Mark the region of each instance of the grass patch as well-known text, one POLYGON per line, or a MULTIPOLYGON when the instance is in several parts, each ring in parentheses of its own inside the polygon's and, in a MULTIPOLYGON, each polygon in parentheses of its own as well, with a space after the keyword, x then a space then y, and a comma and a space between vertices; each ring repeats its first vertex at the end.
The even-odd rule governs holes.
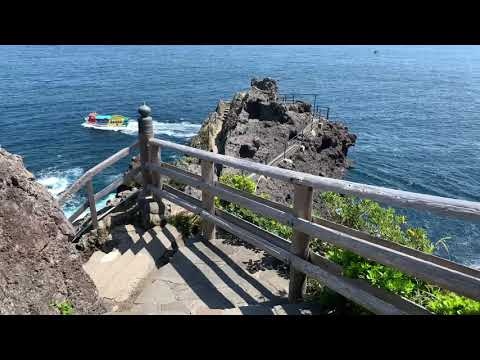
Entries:
POLYGON ((74 308, 73 304, 69 301, 67 300, 66 300, 57 303, 55 302, 50 305, 57 310, 61 315, 73 315, 74 313, 74 308))

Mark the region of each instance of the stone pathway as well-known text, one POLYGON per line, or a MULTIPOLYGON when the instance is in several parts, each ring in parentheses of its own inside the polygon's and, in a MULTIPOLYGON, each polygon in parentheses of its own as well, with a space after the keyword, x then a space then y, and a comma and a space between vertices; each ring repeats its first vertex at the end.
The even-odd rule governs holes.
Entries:
POLYGON ((148 276, 153 271, 162 265, 162 261, 168 251, 172 251, 172 243, 182 237, 173 226, 169 225, 162 229, 158 226, 146 232, 131 225, 116 226, 112 231, 112 242, 116 247, 107 253, 100 251, 94 252, 88 262, 83 265, 84 269, 96 285, 100 297, 104 299, 106 303, 110 303, 114 309, 129 299, 137 290, 140 285, 148 276))
POLYGON ((83 267, 95 284, 101 297, 109 306, 111 314, 207 315, 265 315, 308 314, 320 313, 320 309, 306 304, 295 305, 287 304, 288 282, 287 276, 270 263, 273 258, 266 258, 264 252, 232 240, 219 239, 206 243, 190 239, 185 246, 181 236, 173 226, 168 225, 164 228, 157 226, 148 231, 130 225, 116 226, 112 231, 112 250, 108 253, 97 250, 83 267))
POLYGON ((320 311, 318 308, 306 305, 293 305, 287 304, 288 280, 280 275, 277 270, 269 269, 259 270, 254 273, 248 272, 247 267, 253 263, 261 261, 264 255, 262 251, 247 248, 241 245, 235 245, 221 239, 209 243, 205 243, 197 241, 180 248, 166 265, 152 272, 144 284, 143 289, 128 310, 117 314, 205 315, 273 315, 296 314, 311 314, 320 311))

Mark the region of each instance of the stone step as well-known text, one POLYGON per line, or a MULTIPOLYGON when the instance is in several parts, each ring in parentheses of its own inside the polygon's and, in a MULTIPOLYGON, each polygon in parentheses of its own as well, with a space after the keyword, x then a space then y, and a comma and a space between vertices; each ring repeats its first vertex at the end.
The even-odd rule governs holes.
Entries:
POLYGON ((126 313, 146 314, 162 314, 166 315, 181 314, 185 315, 212 311, 219 314, 224 310, 258 305, 262 307, 257 310, 264 313, 276 306, 287 303, 288 280, 284 278, 274 269, 265 269, 251 273, 247 270, 249 261, 262 261, 263 253, 232 244, 222 239, 217 239, 207 243, 199 241, 189 241, 185 247, 178 248, 175 254, 169 259, 169 263, 153 271, 145 282, 142 290, 134 300, 131 307, 125 310, 126 313))
POLYGON ((300 304, 284 304, 271 307, 264 304, 259 304, 243 306, 226 309, 214 309, 206 307, 201 307, 192 312, 192 315, 318 315, 322 314, 322 309, 320 305, 302 303, 300 304))
POLYGON ((105 286, 101 295, 105 298, 110 299, 118 303, 126 301, 135 291, 140 282, 147 277, 150 272, 155 269, 155 261, 146 249, 142 249, 135 255, 133 260, 125 267, 116 273, 105 286))
POLYGON ((148 277, 150 273, 160 265, 160 261, 167 251, 172 251, 172 243, 179 234, 173 226, 168 225, 163 229, 156 227, 144 233, 141 229, 129 228, 118 228, 112 232, 112 236, 117 243, 117 247, 107 254, 97 250, 83 267, 86 272, 96 285, 100 297, 119 303, 126 301, 136 290, 142 281, 148 277))
POLYGON ((135 291, 140 283, 149 276, 152 271, 156 269, 158 260, 164 256, 166 252, 172 249, 172 244, 162 231, 150 230, 142 235, 141 239, 144 245, 135 255, 135 259, 124 268, 117 272, 112 278, 109 284, 104 290, 104 297, 111 299, 117 302, 122 302, 127 300, 135 291))
POLYGON ((118 249, 116 249, 107 254, 100 252, 104 256, 100 257, 97 255, 89 260, 84 266, 84 270, 90 277, 96 286, 100 297, 104 297, 104 290, 115 274, 122 269, 128 266, 130 262, 134 260, 135 254, 130 249, 122 254, 118 249))

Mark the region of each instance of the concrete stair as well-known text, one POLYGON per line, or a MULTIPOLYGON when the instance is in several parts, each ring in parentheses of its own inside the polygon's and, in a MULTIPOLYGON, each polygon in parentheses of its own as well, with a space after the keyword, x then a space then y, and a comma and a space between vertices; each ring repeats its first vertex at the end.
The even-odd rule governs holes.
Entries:
POLYGON ((212 309, 204 307, 196 310, 196 315, 317 315, 322 314, 322 309, 319 305, 307 304, 281 304, 273 306, 270 306, 263 304, 251 305, 238 307, 227 309, 212 309))
POLYGON ((112 232, 112 240, 117 244, 113 250, 108 253, 97 251, 92 255, 88 262, 83 265, 84 269, 96 285, 100 297, 116 304, 124 303, 135 293, 139 286, 149 275, 152 271, 156 270, 167 251, 172 250, 172 240, 182 237, 173 226, 168 225, 164 228, 156 227, 146 232, 130 225, 114 228, 112 232))
POLYGON ((169 259, 169 263, 151 272, 138 296, 134 299, 131 307, 125 311, 111 314, 195 315, 279 315, 294 314, 301 315, 319 313, 321 309, 307 304, 288 304, 287 298, 288 288, 288 280, 283 273, 267 266, 259 271, 251 272, 249 266, 253 263, 262 263, 265 259, 265 252, 238 244, 234 244, 222 239, 218 239, 208 243, 194 241, 181 248, 169 259))
POLYGON ((223 110, 222 114, 221 114, 223 119, 225 119, 226 114, 227 115, 231 108, 231 104, 230 102, 226 102, 225 104, 225 108, 223 110))

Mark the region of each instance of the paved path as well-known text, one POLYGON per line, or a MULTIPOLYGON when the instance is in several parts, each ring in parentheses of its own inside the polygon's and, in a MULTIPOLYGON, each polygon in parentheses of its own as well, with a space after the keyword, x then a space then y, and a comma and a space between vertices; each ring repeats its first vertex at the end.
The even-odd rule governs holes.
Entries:
POLYGON ((172 246, 181 236, 173 226, 169 225, 162 229, 158 226, 146 231, 131 225, 116 226, 112 232, 112 241, 115 245, 114 249, 107 253, 100 251, 94 252, 88 262, 83 265, 84 269, 96 285, 100 297, 114 308, 128 300, 135 293, 142 282, 153 271, 162 265, 162 261, 168 251, 172 251, 172 246))
POLYGON ((218 239, 208 243, 191 240, 185 246, 180 234, 173 226, 168 225, 164 228, 156 227, 146 232, 131 225, 117 226, 112 232, 114 248, 109 252, 96 251, 83 267, 96 285, 100 295, 111 309, 109 314, 212 315, 274 315, 319 313, 320 309, 305 304, 299 305, 287 304, 288 284, 287 273, 277 261, 263 252, 238 241, 218 239))
POLYGON ((316 308, 307 306, 287 305, 288 281, 275 269, 264 269, 251 273, 248 269, 262 263, 264 259, 264 253, 255 249, 248 249, 241 245, 228 244, 226 240, 218 239, 210 243, 194 242, 185 247, 179 248, 169 263, 152 272, 146 281, 143 289, 134 301, 130 309, 119 314, 203 315, 266 314, 276 315, 285 314, 305 314, 316 312, 316 308))

